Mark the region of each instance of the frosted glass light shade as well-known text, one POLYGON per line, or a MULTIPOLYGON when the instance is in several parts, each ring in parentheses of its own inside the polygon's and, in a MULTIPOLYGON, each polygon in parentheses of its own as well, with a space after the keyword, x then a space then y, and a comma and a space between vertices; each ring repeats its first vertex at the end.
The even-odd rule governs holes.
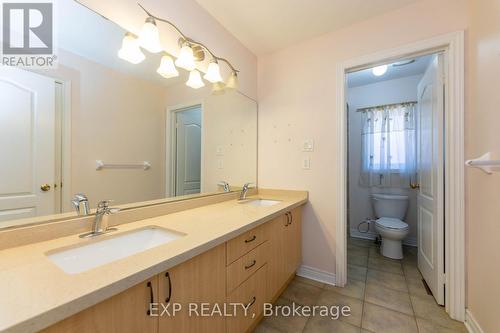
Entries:
POLYGON ((212 89, 212 94, 215 95, 221 95, 225 94, 225 84, 222 82, 217 82, 213 84, 212 89))
POLYGON ((205 86, 205 85, 198 70, 192 70, 190 73, 188 81, 187 80, 186 85, 194 89, 197 89, 202 87, 205 86))
POLYGON ((179 73, 176 68, 173 60, 170 56, 166 55, 165 55, 161 58, 161 62, 160 65, 157 70, 157 73, 164 77, 165 78, 171 78, 179 76, 179 73))
POLYGON ((138 39, 128 32, 124 37, 122 42, 122 46, 118 53, 118 57, 127 61, 134 64, 137 64, 141 62, 145 59, 145 56, 140 49, 138 39))
POLYGON ((237 75, 237 73, 233 71, 228 79, 226 83, 226 89, 233 90, 237 90, 239 86, 237 75))
POLYGON ((212 83, 221 82, 223 81, 220 73, 220 69, 218 63, 216 62, 213 62, 209 63, 207 71, 204 77, 206 80, 212 83))
POLYGON ((142 27, 139 37, 139 43, 141 47, 152 53, 158 53, 162 51, 162 47, 160 41, 159 31, 157 27, 153 18, 148 18, 142 27))
POLYGON ((380 65, 382 66, 377 66, 372 69, 372 73, 376 76, 380 76, 384 75, 387 71, 388 67, 387 65, 380 65))
POLYGON ((191 47, 188 45, 183 45, 180 51, 179 57, 176 59, 175 64, 178 67, 185 69, 189 71, 193 71, 195 69, 196 65, 194 59, 193 51, 191 47))

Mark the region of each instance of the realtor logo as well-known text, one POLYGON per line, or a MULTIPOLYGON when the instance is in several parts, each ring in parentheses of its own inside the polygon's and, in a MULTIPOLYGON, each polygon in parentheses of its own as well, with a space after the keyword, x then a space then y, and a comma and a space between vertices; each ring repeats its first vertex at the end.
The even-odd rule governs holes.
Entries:
POLYGON ((21 2, 11 1, 2 3, 2 64, 10 66, 33 67, 54 67, 55 58, 54 51, 54 4, 51 0, 38 2, 31 0, 34 2, 21 2))

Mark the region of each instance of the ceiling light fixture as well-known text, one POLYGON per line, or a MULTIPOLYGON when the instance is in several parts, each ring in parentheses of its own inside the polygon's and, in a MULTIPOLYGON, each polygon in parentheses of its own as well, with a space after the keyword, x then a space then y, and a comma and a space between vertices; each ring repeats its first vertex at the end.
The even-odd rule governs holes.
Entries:
POLYGON ((212 89, 212 94, 215 95, 221 95, 225 93, 225 89, 226 85, 222 82, 217 82, 213 84, 212 89))
POLYGON ((373 68, 372 67, 372 71, 373 75, 377 76, 381 76, 385 74, 387 72, 388 66, 386 65, 380 65, 382 66, 377 66, 373 68))
POLYGON ((206 86, 205 85, 198 70, 194 69, 195 70, 191 71, 187 82, 186 81, 186 85, 194 89, 198 89, 204 86, 206 86))
POLYGON ((176 68, 173 60, 170 56, 166 55, 163 55, 161 59, 160 65, 157 70, 157 73, 164 77, 165 78, 171 78, 179 76, 179 73, 176 68))
POLYGON ((139 43, 141 47, 152 53, 158 53, 162 51, 162 47, 160 42, 159 31, 156 25, 155 19, 153 17, 149 16, 142 27, 139 37, 139 43))
POLYGON ((165 78, 171 78, 179 75, 175 66, 188 70, 190 72, 189 79, 185 84, 195 89, 201 88, 205 85, 198 70, 196 62, 203 61, 208 53, 211 57, 204 79, 214 84, 213 91, 214 95, 223 93, 225 89, 238 89, 238 81, 237 74, 238 72, 227 59, 216 56, 207 46, 186 36, 176 25, 169 21, 152 14, 140 4, 137 5, 148 15, 141 31, 139 38, 131 33, 127 33, 124 38, 122 43, 122 47, 118 52, 119 57, 135 64, 143 61, 145 57, 140 48, 141 47, 152 53, 166 52, 163 49, 160 42, 160 34, 156 22, 162 22, 171 26, 180 35, 179 42, 180 49, 179 54, 175 62, 169 54, 163 56, 157 72, 165 78), (225 84, 221 75, 219 63, 222 61, 230 68, 231 74, 225 84))
POLYGON ((145 59, 145 56, 140 49, 139 44, 137 37, 127 31, 122 41, 122 46, 118 53, 118 57, 127 61, 134 64, 137 64, 141 62, 145 59))

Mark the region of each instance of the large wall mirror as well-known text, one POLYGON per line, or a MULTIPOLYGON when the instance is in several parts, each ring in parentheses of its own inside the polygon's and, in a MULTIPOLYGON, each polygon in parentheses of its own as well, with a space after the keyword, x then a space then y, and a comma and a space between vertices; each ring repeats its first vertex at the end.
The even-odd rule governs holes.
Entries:
POLYGON ((224 191, 221 181, 227 181, 233 190, 248 182, 256 183, 257 165, 257 103, 235 90, 214 96, 209 85, 196 90, 185 85, 189 73, 179 68, 180 77, 165 79, 156 72, 162 55, 147 53, 144 62, 134 65, 117 57, 125 31, 119 26, 72 0, 60 0, 58 4, 57 30, 58 48, 58 68, 31 70, 0 66, 0 228, 15 227, 23 225, 77 216, 71 202, 76 193, 83 193, 88 197, 91 208, 95 208, 98 201, 106 199, 114 200, 113 205, 128 207, 157 203, 199 195, 216 194, 224 191))

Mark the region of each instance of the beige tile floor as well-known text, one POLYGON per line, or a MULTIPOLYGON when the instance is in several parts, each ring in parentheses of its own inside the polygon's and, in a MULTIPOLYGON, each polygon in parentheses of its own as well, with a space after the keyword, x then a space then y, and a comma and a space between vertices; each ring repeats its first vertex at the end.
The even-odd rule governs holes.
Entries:
POLYGON ((436 304, 433 297, 427 294, 421 275, 417 268, 416 248, 405 247, 405 258, 401 260, 391 260, 380 255, 378 246, 371 241, 356 239, 348 239, 348 285, 344 288, 338 288, 300 277, 296 277, 276 302, 277 305, 286 305, 294 303, 301 305, 349 305, 352 315, 334 320, 329 317, 286 317, 280 316, 266 317, 254 331, 256 333, 288 333, 298 332, 310 333, 334 332, 347 333, 353 332, 362 333, 440 333, 467 332, 463 324, 449 318, 443 307, 436 304))

